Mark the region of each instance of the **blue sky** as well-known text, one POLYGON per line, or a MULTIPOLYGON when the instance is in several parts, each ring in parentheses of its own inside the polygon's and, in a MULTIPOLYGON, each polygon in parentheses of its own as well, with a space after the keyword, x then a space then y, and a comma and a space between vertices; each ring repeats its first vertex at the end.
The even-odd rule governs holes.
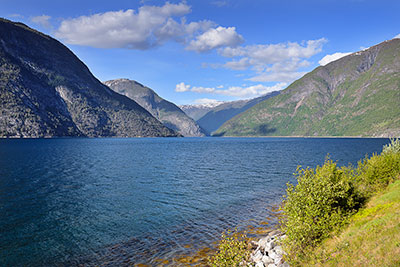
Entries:
POLYGON ((0 16, 15 21, 19 21, 48 34, 63 42, 87 65, 95 76, 102 81, 119 78, 133 79, 153 89, 162 97, 179 104, 188 104, 215 101, 224 101, 256 97, 270 91, 283 89, 296 79, 318 66, 351 52, 360 50, 400 35, 400 1, 396 0, 314 0, 305 1, 293 0, 240 0, 154 1, 150 0, 132 1, 124 0, 102 1, 90 1, 0 0, 0 16))

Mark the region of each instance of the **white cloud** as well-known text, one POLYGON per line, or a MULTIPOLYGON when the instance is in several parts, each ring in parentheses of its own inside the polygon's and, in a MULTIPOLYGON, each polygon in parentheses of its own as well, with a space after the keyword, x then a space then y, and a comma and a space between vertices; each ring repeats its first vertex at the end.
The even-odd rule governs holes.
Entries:
POLYGON ((395 38, 399 38, 400 40, 400 34, 399 34, 394 37, 395 38))
POLYGON ((283 89, 288 85, 285 83, 279 83, 273 86, 267 86, 260 84, 251 86, 243 87, 238 86, 234 87, 229 87, 228 89, 224 90, 216 90, 215 93, 218 94, 237 97, 240 98, 253 98, 259 96, 264 95, 273 91, 278 91, 283 89))
POLYGON ((295 58, 308 58, 322 51, 322 46, 328 41, 324 38, 316 40, 310 40, 306 42, 303 46, 297 43, 293 42, 275 44, 261 45, 251 45, 242 47, 232 48, 228 47, 221 50, 220 52, 222 56, 229 57, 247 57, 251 59, 254 63, 263 64, 272 64, 295 58))
POLYGON ((182 30, 183 25, 178 23, 171 18, 174 16, 182 16, 192 11, 186 3, 174 4, 168 2, 161 6, 141 6, 137 12, 131 9, 95 14, 91 16, 83 16, 76 18, 62 21, 60 26, 55 35, 71 44, 85 45, 102 48, 116 48, 147 49, 156 46, 168 39, 184 34, 182 30))
POLYGON ((234 70, 244 70, 250 67, 251 65, 249 58, 245 57, 238 60, 236 60, 230 61, 224 64, 223 67, 234 70))
POLYGON ((215 88, 211 87, 193 87, 190 89, 192 92, 201 93, 213 93, 217 90, 215 88))
POLYGON ((255 71, 256 75, 248 79, 255 82, 282 82, 289 83, 301 77, 305 72, 300 69, 307 67, 311 64, 307 59, 322 51, 322 47, 328 41, 324 38, 316 40, 310 40, 300 44, 295 42, 272 44, 252 45, 237 47, 226 47, 219 50, 220 55, 234 59, 222 65, 214 65, 214 67, 222 67, 234 70, 242 70, 251 69, 255 71))
POLYGON ((42 15, 40 16, 36 16, 29 19, 34 23, 39 25, 47 29, 50 29, 52 27, 49 20, 51 19, 51 17, 47 15, 42 15))
POLYGON ((237 33, 235 27, 229 27, 227 28, 219 26, 220 27, 210 29, 197 37, 195 40, 192 40, 187 48, 189 50, 194 50, 198 52, 202 52, 211 50, 216 48, 225 47, 234 47, 240 44, 244 41, 243 37, 237 33))
POLYGON ((259 75, 249 78, 248 80, 255 82, 267 82, 280 81, 289 83, 300 78, 306 74, 308 72, 278 72, 266 73, 266 72, 259 75))
POLYGON ((338 52, 336 53, 324 56, 318 63, 323 66, 324 66, 330 63, 343 57, 351 54, 351 52, 341 53, 342 52, 338 52))
POLYGON ((177 92, 184 92, 189 91, 190 87, 190 85, 186 85, 184 82, 180 82, 182 83, 177 84, 175 90, 177 92))
POLYGON ((178 4, 174 4, 167 2, 162 6, 151 6, 145 5, 140 7, 137 11, 132 9, 100 13, 89 16, 83 16, 62 21, 60 26, 56 31, 55 36, 64 40, 66 43, 90 46, 100 48, 123 48, 144 50, 159 46, 168 41, 175 41, 183 44, 190 50, 201 52, 221 47, 238 45, 244 39, 236 32, 234 27, 222 27, 211 21, 206 20, 194 22, 187 22, 184 16, 191 12, 191 7, 184 1, 178 4))
MULTIPOLYGON (((196 92, 197 93, 216 94, 220 95, 231 96, 239 98, 252 98, 266 94, 273 91, 278 91, 284 89, 287 85, 287 83, 279 83, 272 86, 266 86, 261 84, 250 86, 233 86, 226 89, 223 89, 219 87, 215 88, 216 87, 192 87, 185 85, 186 91, 196 92)), ((177 86, 183 84, 184 86, 184 83, 177 84, 177 86)), ((183 92, 185 91, 180 91, 183 92)))

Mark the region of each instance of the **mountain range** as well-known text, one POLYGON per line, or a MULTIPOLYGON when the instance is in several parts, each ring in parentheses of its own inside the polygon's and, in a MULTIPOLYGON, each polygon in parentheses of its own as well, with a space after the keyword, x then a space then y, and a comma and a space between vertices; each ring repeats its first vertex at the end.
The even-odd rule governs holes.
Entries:
POLYGON ((224 136, 364 136, 381 137, 400 136, 400 39, 393 39, 349 55, 323 66, 318 67, 290 85, 278 95, 261 102, 224 123, 214 134, 224 136))
POLYGON ((180 107, 162 98, 151 89, 133 80, 119 79, 101 83, 79 59, 62 43, 21 23, 0 19, 0 137, 134 137, 203 136, 209 134, 216 136, 364 136, 383 137, 400 136, 400 39, 393 39, 341 58, 324 66, 320 66, 279 92, 275 92, 253 99, 203 105, 185 105, 180 107))
POLYGON ((147 111, 134 101, 125 96, 116 93, 96 79, 85 65, 66 47, 58 41, 23 24, 0 19, 0 137, 51 137, 76 136, 99 137, 178 136, 176 132, 166 127, 147 111))
POLYGON ((116 92, 126 96, 135 101, 149 112, 167 127, 176 131, 184 136, 191 137, 196 137, 205 136, 204 132, 194 120, 188 116, 176 105, 162 98, 151 89, 135 81, 127 79, 117 79, 104 82, 104 84, 116 92))
POLYGON ((222 104, 226 102, 221 101, 217 101, 215 102, 196 104, 191 104, 181 105, 179 106, 182 111, 183 111, 190 117, 196 121, 202 117, 207 113, 217 106, 222 104))
POLYGON ((212 108, 205 114, 195 121, 210 135, 226 122, 235 116, 243 112, 257 104, 263 101, 279 94, 279 92, 275 91, 259 97, 251 99, 225 102, 212 108))

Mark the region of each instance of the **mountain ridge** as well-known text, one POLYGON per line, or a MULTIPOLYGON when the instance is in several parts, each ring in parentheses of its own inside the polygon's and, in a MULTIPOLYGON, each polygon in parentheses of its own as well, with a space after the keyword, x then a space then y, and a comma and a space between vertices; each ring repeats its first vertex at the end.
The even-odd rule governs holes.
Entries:
POLYGON ((95 78, 85 64, 60 42, 21 23, 17 23, 0 18, 0 137, 53 137, 72 136, 105 137, 109 136, 124 137, 153 136, 178 136, 175 132, 165 127, 149 113, 135 102, 128 98, 114 92, 95 78))
POLYGON ((257 104, 258 103, 263 101, 274 96, 279 95, 279 91, 274 91, 262 96, 251 99, 232 101, 226 102, 221 104, 214 107, 200 118, 196 121, 208 134, 212 134, 215 131, 227 121, 257 104))
POLYGON ((135 101, 166 126, 178 132, 184 136, 191 137, 198 137, 205 136, 205 134, 201 128, 193 119, 189 117, 176 105, 160 97, 155 91, 148 87, 143 85, 136 81, 122 78, 102 82, 116 92, 126 96, 135 101))
POLYGON ((393 39, 341 58, 324 66, 320 66, 315 69, 290 85, 277 96, 259 103, 251 108, 228 121, 217 130, 216 134, 224 136, 365 136, 386 137, 400 134, 400 39, 393 39))

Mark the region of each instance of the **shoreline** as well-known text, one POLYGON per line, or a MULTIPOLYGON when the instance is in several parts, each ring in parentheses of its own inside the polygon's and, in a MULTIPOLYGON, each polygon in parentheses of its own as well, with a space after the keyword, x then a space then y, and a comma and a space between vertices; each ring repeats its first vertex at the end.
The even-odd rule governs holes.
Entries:
POLYGON ((272 230, 269 234, 261 238, 257 241, 249 241, 253 246, 252 251, 250 257, 251 262, 252 260, 252 266, 259 267, 289 267, 289 265, 283 258, 285 253, 280 245, 280 241, 287 236, 279 230, 277 228, 276 230, 272 230))

